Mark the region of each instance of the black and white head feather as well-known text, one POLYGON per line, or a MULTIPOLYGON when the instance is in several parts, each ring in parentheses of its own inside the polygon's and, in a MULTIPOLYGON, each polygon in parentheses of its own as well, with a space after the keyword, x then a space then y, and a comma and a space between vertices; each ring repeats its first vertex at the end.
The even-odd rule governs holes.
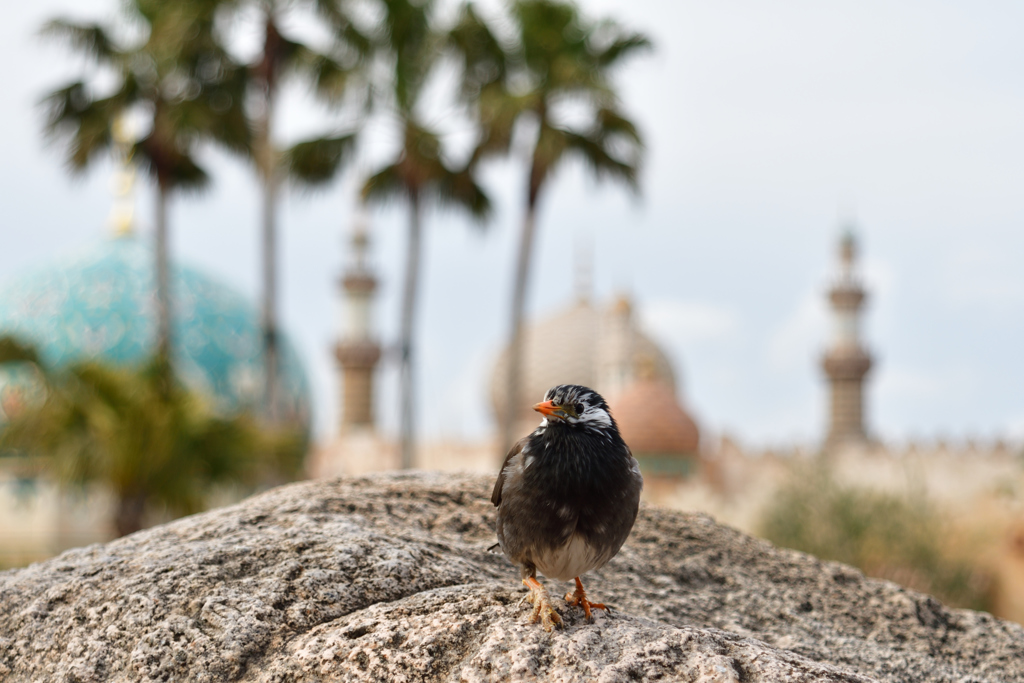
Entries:
MULTIPOLYGON (((591 389, 580 385, 565 384, 553 387, 546 392, 543 401, 550 401, 555 405, 564 406, 566 410, 559 415, 559 421, 569 424, 598 431, 606 431, 616 426, 608 405, 602 396, 591 389)), ((541 423, 541 427, 548 426, 549 418, 545 417, 541 423)))

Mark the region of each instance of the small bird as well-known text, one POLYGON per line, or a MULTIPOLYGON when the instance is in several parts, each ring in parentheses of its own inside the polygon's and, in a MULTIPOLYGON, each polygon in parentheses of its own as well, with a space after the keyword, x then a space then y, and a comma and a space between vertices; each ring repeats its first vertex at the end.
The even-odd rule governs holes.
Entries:
POLYGON ((505 458, 490 500, 498 508, 496 530, 500 548, 509 560, 520 567, 523 582, 530 590, 527 598, 534 606, 530 622, 541 621, 547 632, 562 622, 543 585, 536 579, 537 572, 552 580, 575 580, 576 590, 564 597, 569 606, 581 606, 588 621, 594 608, 608 610, 604 604, 589 602, 579 576, 603 566, 619 551, 635 523, 643 481, 638 465, 624 441, 604 399, 594 390, 578 385, 558 385, 546 391, 543 401, 532 407, 544 416, 537 430, 515 443, 505 458))

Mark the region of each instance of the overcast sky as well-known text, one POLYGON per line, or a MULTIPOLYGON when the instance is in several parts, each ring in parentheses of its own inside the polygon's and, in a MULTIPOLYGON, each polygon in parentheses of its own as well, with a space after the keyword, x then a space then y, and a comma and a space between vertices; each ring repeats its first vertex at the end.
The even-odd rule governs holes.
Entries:
MULTIPOLYGON (((867 393, 870 426, 884 439, 1024 436, 1024 40, 1024 5, 1012 2, 763 2, 651 0, 590 0, 582 5, 593 15, 608 15, 653 37, 657 51, 634 60, 618 74, 625 107, 638 121, 650 148, 638 200, 616 186, 597 185, 577 166, 563 168, 544 197, 529 311, 544 315, 572 301, 574 251, 582 239, 593 245, 595 294, 603 301, 620 290, 630 293, 649 332, 664 344, 682 379, 680 395, 708 432, 729 431, 751 445, 816 440, 824 429, 826 393, 817 362, 828 332, 824 293, 843 219, 855 221, 870 298, 864 332, 878 362, 867 393)), ((419 396, 422 429, 428 436, 479 437, 493 424, 486 406, 488 367, 504 338, 524 169, 513 161, 486 168, 484 179, 495 198, 498 216, 483 232, 450 213, 429 216, 421 312, 419 396)), ((43 0, 7 5, 0 31, 5 106, 0 111, 1 280, 104 239, 110 203, 110 166, 100 164, 82 180, 70 180, 56 151, 44 148, 35 100, 80 68, 59 46, 40 43, 34 33, 45 18, 58 14, 112 16, 115 0, 43 0)), ((330 434, 336 411, 336 374, 328 349, 336 333, 335 281, 343 258, 343 236, 353 212, 355 171, 327 192, 310 197, 290 195, 282 209, 282 318, 307 361, 316 396, 318 433, 330 434)), ((172 208, 173 253, 255 298, 258 294, 257 185, 242 163, 210 154, 215 186, 201 198, 176 200, 172 208)), ((397 207, 373 214, 374 256, 383 283, 378 320, 383 337, 394 339, 405 213, 397 207)), ((284 108, 279 135, 286 140, 326 125, 328 118, 293 89, 284 108)), ((385 425, 394 425, 393 373, 385 373, 380 412, 385 425)), ((137 206, 143 231, 151 224, 151 192, 141 188, 137 206)), ((387 147, 386 128, 379 126, 362 164, 387 147)))

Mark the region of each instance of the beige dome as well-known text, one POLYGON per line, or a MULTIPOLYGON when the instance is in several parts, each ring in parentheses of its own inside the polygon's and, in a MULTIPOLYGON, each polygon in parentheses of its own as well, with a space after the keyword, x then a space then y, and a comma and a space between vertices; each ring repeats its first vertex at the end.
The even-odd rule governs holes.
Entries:
MULTIPOLYGON (((522 406, 518 413, 520 424, 516 432, 527 433, 537 426, 540 418, 531 408, 551 386, 570 383, 591 387, 610 400, 634 381, 636 369, 642 360, 650 365, 654 377, 674 389, 676 380, 671 364, 663 352, 655 343, 636 328, 632 316, 632 307, 626 297, 620 297, 606 309, 599 310, 586 301, 581 301, 570 307, 527 327, 524 332, 524 379, 521 389, 522 406)), ((500 424, 505 418, 508 354, 507 348, 502 351, 494 366, 491 379, 491 400, 495 416, 500 424)))

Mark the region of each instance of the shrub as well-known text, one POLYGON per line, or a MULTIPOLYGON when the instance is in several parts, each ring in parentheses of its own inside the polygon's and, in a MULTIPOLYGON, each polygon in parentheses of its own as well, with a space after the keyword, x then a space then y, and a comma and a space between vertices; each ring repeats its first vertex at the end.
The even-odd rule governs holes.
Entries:
POLYGON ((931 594, 950 605, 985 610, 991 607, 991 580, 988 572, 976 558, 968 535, 921 491, 910 491, 903 495, 841 484, 836 479, 825 462, 795 466, 791 477, 777 492, 763 513, 759 532, 775 544, 855 566, 871 576, 890 580, 912 589, 931 594))

